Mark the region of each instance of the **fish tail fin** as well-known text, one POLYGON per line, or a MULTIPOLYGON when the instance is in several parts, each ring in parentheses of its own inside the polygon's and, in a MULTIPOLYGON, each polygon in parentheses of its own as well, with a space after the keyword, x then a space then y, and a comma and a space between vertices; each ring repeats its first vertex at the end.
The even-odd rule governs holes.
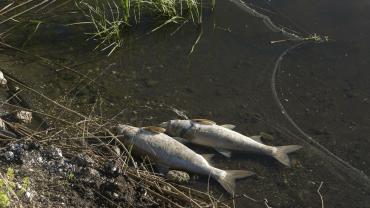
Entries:
POLYGON ((224 172, 226 172, 226 176, 222 178, 222 177, 216 180, 221 184, 221 185, 229 194, 233 195, 235 192, 235 183, 237 179, 242 179, 250 176, 255 175, 255 173, 251 171, 241 170, 228 170, 224 172))
POLYGON ((289 167, 291 166, 290 159, 288 155, 289 153, 294 152, 302 148, 302 146, 298 145, 289 145, 285 146, 279 146, 275 148, 277 149, 275 153, 273 153, 273 157, 280 162, 285 165, 289 167))

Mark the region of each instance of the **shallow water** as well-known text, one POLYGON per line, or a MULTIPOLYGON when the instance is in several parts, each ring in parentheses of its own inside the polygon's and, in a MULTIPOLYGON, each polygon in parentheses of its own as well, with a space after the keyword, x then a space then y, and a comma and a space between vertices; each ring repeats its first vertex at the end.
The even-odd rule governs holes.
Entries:
MULTIPOLYGON (((369 3, 365 1, 339 1, 328 0, 319 2, 305 1, 278 1, 254 2, 276 22, 306 35, 314 33, 328 35, 333 41, 320 44, 309 43, 290 52, 283 60, 276 78, 278 95, 287 112, 302 130, 333 153, 346 161, 357 170, 341 165, 320 150, 305 142, 304 137, 285 118, 273 97, 271 89, 271 78, 275 61, 282 52, 295 43, 289 42, 270 44, 270 41, 285 39, 282 35, 270 32, 259 19, 252 17, 228 1, 217 2, 216 13, 204 13, 203 35, 193 54, 188 53, 198 34, 193 26, 187 25, 172 36, 168 35, 177 27, 167 28, 148 36, 142 35, 143 28, 139 28, 131 33, 125 47, 110 57, 92 52, 93 44, 87 42, 68 28, 58 25, 43 26, 45 30, 54 31, 47 35, 37 35, 27 44, 26 49, 48 57, 59 63, 71 66, 96 80, 85 88, 77 84, 82 78, 66 70, 54 71, 61 68, 41 64, 34 58, 25 58, 10 52, 1 55, 2 66, 15 76, 53 98, 65 95, 75 86, 80 90, 72 90, 70 96, 76 95, 77 104, 83 110, 89 108, 97 97, 103 97, 104 103, 103 116, 108 118, 122 111, 118 119, 125 123, 141 126, 157 123, 178 117, 170 108, 182 109, 189 117, 210 119, 220 123, 231 123, 237 126, 236 130, 248 135, 268 132, 274 136, 274 140, 266 142, 273 145, 296 144, 304 145, 304 149, 292 155, 293 168, 285 168, 270 158, 251 155, 236 155, 229 160, 218 155, 212 162, 215 166, 226 169, 245 169, 255 171, 259 177, 242 180, 237 183, 237 191, 259 200, 258 202, 242 197, 235 200, 236 207, 265 207, 264 198, 271 207, 321 207, 321 202, 317 189, 322 181, 321 193, 324 197, 325 207, 369 207, 370 202, 369 181, 364 175, 370 175, 369 163, 370 107, 369 61, 370 23, 369 3)), ((192 185, 207 190, 207 177, 193 180, 192 185)), ((220 188, 215 182, 211 182, 211 190, 218 194, 222 193, 220 188)), ((202 152, 211 150, 196 148, 202 152)))

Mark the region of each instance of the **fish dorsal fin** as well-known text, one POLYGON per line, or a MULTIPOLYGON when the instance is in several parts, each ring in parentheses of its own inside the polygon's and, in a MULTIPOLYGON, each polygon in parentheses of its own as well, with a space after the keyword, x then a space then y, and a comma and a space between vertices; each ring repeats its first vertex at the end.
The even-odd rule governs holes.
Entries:
POLYGON ((231 151, 223 149, 217 148, 215 148, 215 150, 224 156, 228 158, 230 158, 232 153, 231 152, 231 151))
POLYGON ((197 123, 207 125, 212 125, 217 123, 215 122, 210 120, 204 119, 192 119, 192 121, 197 123))
POLYGON ((223 124, 225 125, 220 125, 223 127, 231 130, 235 128, 237 126, 230 124, 223 124))
POLYGON ((148 127, 143 127, 143 129, 150 132, 159 134, 160 133, 164 133, 166 130, 167 129, 155 126, 146 126, 148 127))
POLYGON ((260 135, 256 135, 254 136, 250 136, 250 138, 257 142, 264 144, 263 143, 261 139, 263 137, 260 135))

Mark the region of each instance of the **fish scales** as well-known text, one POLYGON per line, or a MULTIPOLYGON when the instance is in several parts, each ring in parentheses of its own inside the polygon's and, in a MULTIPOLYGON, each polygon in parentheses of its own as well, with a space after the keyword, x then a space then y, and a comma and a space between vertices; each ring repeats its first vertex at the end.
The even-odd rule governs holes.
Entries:
POLYGON ((119 125, 117 128, 117 132, 122 139, 125 145, 132 146, 133 151, 137 150, 158 162, 171 168, 184 170, 203 175, 208 175, 219 182, 228 193, 233 194, 235 189, 235 180, 247 177, 254 174, 253 172, 241 170, 227 170, 227 171, 216 168, 209 164, 206 159, 186 146, 167 135, 162 133, 154 133, 143 128, 139 128, 127 125, 119 125))

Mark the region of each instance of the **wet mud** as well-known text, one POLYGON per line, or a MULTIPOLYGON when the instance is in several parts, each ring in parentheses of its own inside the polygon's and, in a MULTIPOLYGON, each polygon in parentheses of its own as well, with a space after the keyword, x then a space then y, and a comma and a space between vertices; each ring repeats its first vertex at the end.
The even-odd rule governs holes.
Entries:
MULTIPOLYGON (((280 101, 299 128, 331 152, 350 164, 353 169, 344 166, 306 141, 304 137, 282 114, 271 91, 271 76, 276 60, 282 52, 294 44, 290 41, 274 44, 269 42, 286 38, 270 31, 259 19, 251 17, 229 2, 219 2, 216 7, 216 13, 204 13, 203 35, 193 54, 187 55, 198 34, 193 26, 187 25, 172 36, 168 35, 177 27, 169 27, 148 36, 143 36, 139 28, 131 35, 140 37, 127 40, 126 47, 109 57, 91 51, 93 44, 78 37, 70 36, 60 45, 56 39, 46 40, 36 36, 27 46, 29 50, 50 57, 58 57, 59 62, 77 68, 80 72, 94 78, 94 83, 66 70, 59 70, 31 59, 15 62, 16 57, 12 52, 2 56, 2 61, 12 74, 53 98, 68 95, 75 97, 77 108, 88 111, 98 96, 103 98, 102 116, 108 118, 114 116, 119 122, 140 126, 153 125, 169 119, 179 118, 173 108, 183 111, 189 118, 206 118, 221 123, 230 123, 236 125, 236 130, 249 136, 264 132, 273 135, 273 140, 264 141, 272 145, 298 144, 304 146, 303 150, 291 155, 293 168, 285 168, 271 158, 253 155, 238 154, 229 159, 218 155, 211 163, 222 169, 243 169, 255 171, 258 177, 239 181, 237 185, 237 192, 252 197, 255 201, 240 194, 234 201, 237 207, 321 207, 322 202, 317 191, 322 181, 321 191, 325 207, 368 207, 370 202, 369 181, 367 177, 370 173, 369 164, 370 106, 369 61, 368 52, 370 39, 368 3, 364 1, 350 1, 338 3, 329 0, 315 3, 307 1, 300 2, 282 1, 253 2, 256 9, 270 15, 271 19, 304 35, 315 33, 326 35, 333 41, 321 44, 309 43, 289 52, 284 58, 276 76, 276 88, 280 101), (75 45, 68 48, 64 45, 75 45)), ((207 191, 208 178, 192 176, 189 185, 207 191)), ((210 181, 210 189, 216 195, 225 194, 216 182, 210 181)), ((216 153, 212 150, 192 146, 198 153, 216 153)), ((44 104, 37 102, 37 98, 32 98, 36 106, 44 104)))

